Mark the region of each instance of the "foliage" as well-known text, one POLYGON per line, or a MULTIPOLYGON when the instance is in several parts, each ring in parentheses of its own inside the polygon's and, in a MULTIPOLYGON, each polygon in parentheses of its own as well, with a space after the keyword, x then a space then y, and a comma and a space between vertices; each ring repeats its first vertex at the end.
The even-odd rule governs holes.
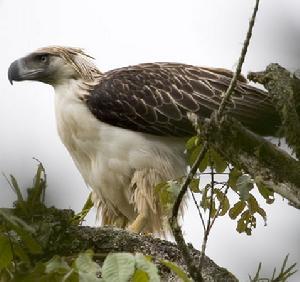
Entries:
MULTIPOLYGON (((210 216, 214 217, 223 216, 228 214, 231 219, 237 221, 236 230, 240 233, 244 233, 250 236, 256 225, 256 215, 261 216, 265 223, 267 219, 266 212, 260 205, 252 193, 252 191, 256 186, 258 191, 269 205, 274 202, 274 192, 268 187, 266 187, 260 179, 253 179, 237 167, 233 166, 223 159, 221 155, 212 148, 210 148, 205 157, 199 166, 199 172, 194 178, 190 188, 191 192, 201 194, 199 205, 204 211, 211 209, 210 216), (206 174, 211 176, 211 182, 203 187, 199 187, 200 180, 201 176, 206 174), (231 205, 226 193, 230 191, 237 195, 239 200, 231 205), (198 183, 198 189, 195 187, 198 183)), ((201 151, 202 143, 199 137, 195 136, 188 140, 186 147, 190 166, 195 161, 195 156, 201 151)))
POLYGON ((258 282, 262 281, 267 282, 285 282, 289 280, 286 280, 298 271, 295 269, 296 265, 296 263, 293 264, 288 267, 287 268, 288 255, 287 255, 284 260, 279 273, 280 274, 276 275, 276 269, 275 267, 271 278, 264 278, 260 277, 260 273, 262 265, 260 262, 256 273, 254 277, 252 278, 249 274, 249 278, 250 282, 258 282))
MULTIPOLYGON (((107 255, 103 262, 97 259, 100 254, 94 253, 89 249, 75 255, 57 256, 52 250, 52 244, 64 245, 64 240, 69 240, 60 236, 67 227, 80 225, 92 206, 91 197, 88 198, 81 212, 75 215, 68 210, 58 210, 53 207, 49 208, 45 206, 46 173, 41 163, 38 164, 32 187, 27 189, 27 198, 23 197, 21 190, 16 179, 11 175, 7 179, 10 186, 17 195, 17 200, 14 204, 15 208, 11 209, 0 209, 0 282, 14 281, 29 282, 54 282, 58 281, 73 282, 110 281, 123 282, 128 281, 137 282, 160 281, 158 269, 152 258, 141 254, 119 253, 112 253, 107 255)), ((187 276, 183 270, 175 264, 165 260, 157 261, 168 268, 185 281, 189 281, 187 276)))

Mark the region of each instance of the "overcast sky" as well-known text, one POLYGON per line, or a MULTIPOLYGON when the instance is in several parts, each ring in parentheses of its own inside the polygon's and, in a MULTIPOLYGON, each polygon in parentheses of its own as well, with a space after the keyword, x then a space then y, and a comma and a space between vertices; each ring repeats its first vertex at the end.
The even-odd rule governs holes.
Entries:
MULTIPOLYGON (((15 83, 12 88, 7 79, 7 68, 13 60, 40 47, 50 45, 61 45, 82 47, 96 59, 96 63, 102 71, 143 62, 168 61, 227 68, 234 70, 245 35, 254 0, 150 0, 106 0, 71 1, 53 0, 49 1, 33 0, 0 0, 0 160, 0 172, 13 173, 23 186, 30 186, 36 166, 33 156, 42 161, 47 171, 49 187, 47 194, 48 204, 63 208, 71 208, 77 211, 81 208, 89 192, 66 150, 61 143, 56 132, 53 104, 53 89, 49 86, 33 82, 15 83)), ((258 226, 251 237, 238 234, 235 230, 235 223, 226 217, 218 220, 209 240, 207 254, 218 264, 229 269, 243 281, 247 281, 248 273, 254 273, 259 262, 263 262, 264 273, 271 275, 272 267, 280 264, 286 254, 290 253, 291 262, 300 262, 300 238, 299 211, 288 206, 278 195, 275 204, 265 207, 268 214, 268 225, 264 228, 262 220, 258 220, 258 226)), ((277 62, 292 70, 300 68, 300 0, 262 0, 253 36, 244 67, 243 72, 262 70, 271 62, 277 62)), ((186 237, 195 247, 200 248, 202 232, 197 214, 191 204, 185 218, 184 226, 186 237)), ((15 197, 2 176, 0 176, 0 206, 10 206, 15 197)), ((88 223, 94 224, 94 214, 90 214, 88 223)), ((289 281, 300 281, 299 273, 289 281)))

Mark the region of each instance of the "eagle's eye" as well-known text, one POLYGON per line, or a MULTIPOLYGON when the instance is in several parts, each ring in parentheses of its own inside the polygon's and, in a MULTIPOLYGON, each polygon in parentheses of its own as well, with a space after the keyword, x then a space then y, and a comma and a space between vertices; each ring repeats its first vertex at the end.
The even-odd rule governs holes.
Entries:
POLYGON ((39 54, 41 55, 37 55, 36 59, 40 62, 42 63, 46 63, 48 61, 49 55, 47 54, 39 54))

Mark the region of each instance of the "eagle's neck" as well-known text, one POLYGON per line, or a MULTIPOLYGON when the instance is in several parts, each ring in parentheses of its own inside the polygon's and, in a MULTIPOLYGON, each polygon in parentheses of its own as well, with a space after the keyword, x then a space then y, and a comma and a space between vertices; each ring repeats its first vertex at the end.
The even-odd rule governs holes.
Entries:
POLYGON ((93 154, 96 149, 92 147, 96 145, 91 141, 99 138, 98 134, 99 130, 99 123, 86 106, 85 101, 85 97, 90 94, 89 90, 92 85, 80 80, 69 80, 64 83, 55 86, 55 112, 58 132, 62 141, 67 148, 76 163, 80 162, 82 163, 87 162, 90 157, 88 154, 93 154), (78 155, 79 151, 81 155, 78 155))

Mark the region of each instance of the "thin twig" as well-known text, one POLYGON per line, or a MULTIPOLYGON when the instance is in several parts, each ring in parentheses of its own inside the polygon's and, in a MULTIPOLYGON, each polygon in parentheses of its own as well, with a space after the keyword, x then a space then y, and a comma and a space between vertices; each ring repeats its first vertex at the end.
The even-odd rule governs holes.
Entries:
POLYGON ((206 230, 206 227, 204 221, 204 219, 201 212, 200 208, 193 192, 191 192, 194 203, 195 204, 198 211, 199 216, 201 220, 202 225, 205 233, 206 230))
POLYGON ((249 27, 247 33, 246 38, 244 42, 240 57, 237 65, 236 70, 231 80, 230 84, 225 93, 218 110, 217 115, 217 121, 220 121, 226 106, 226 104, 234 91, 239 75, 240 76, 242 68, 248 48, 252 35, 252 31, 255 23, 256 16, 258 9, 260 0, 256 0, 256 2, 251 19, 250 18, 249 27))
POLYGON ((206 153, 208 149, 208 143, 206 140, 203 144, 202 148, 196 160, 192 166, 189 172, 181 186, 180 191, 173 206, 172 210, 172 214, 171 221, 173 218, 177 220, 178 213, 180 205, 185 194, 188 188, 188 187, 192 180, 195 174, 196 173, 201 162, 205 156, 206 153))
POLYGON ((201 273, 196 265, 191 255, 188 247, 184 239, 181 228, 178 223, 178 213, 180 205, 189 185, 198 169, 198 168, 206 153, 208 149, 208 143, 209 142, 205 141, 201 150, 196 160, 190 170, 184 182, 181 187, 180 191, 174 204, 172 211, 172 215, 169 220, 170 224, 174 237, 179 249, 181 250, 182 254, 187 266, 189 272, 191 276, 195 282, 202 282, 203 280, 201 273))

